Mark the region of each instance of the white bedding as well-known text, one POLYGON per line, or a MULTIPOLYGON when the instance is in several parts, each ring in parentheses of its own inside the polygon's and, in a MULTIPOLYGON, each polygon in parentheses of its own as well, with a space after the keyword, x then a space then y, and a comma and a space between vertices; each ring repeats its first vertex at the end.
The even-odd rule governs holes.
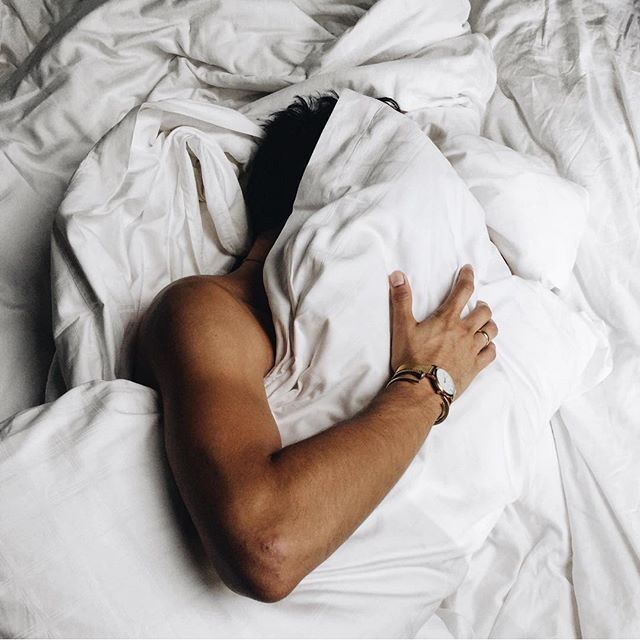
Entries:
POLYGON ((522 3, 505 0, 473 3, 471 27, 490 36, 498 67, 499 89, 490 101, 483 130, 484 134, 517 150, 533 154, 556 166, 560 173, 588 189, 591 203, 587 229, 578 254, 572 285, 562 295, 593 309, 610 326, 614 360, 613 374, 582 400, 568 403, 552 423, 561 473, 571 539, 571 556, 567 556, 568 576, 574 587, 576 631, 586 637, 637 637, 640 633, 640 485, 637 468, 640 451, 640 388, 637 383, 640 366, 640 284, 636 275, 640 272, 640 112, 636 106, 640 98, 640 7, 630 0, 572 3, 557 0, 522 3))
MULTIPOLYGON (((124 625, 131 636, 164 635, 168 625, 176 635, 257 636, 413 637, 447 595, 456 589, 467 571, 469 555, 481 547, 505 507, 521 494, 530 454, 553 413, 568 396, 583 393, 610 371, 606 334, 584 314, 573 312, 541 285, 513 276, 487 234, 483 211, 447 161, 413 121, 377 101, 345 89, 304 173, 292 215, 265 263, 265 281, 277 335, 276 363, 265 379, 267 395, 285 445, 307 437, 353 414, 370 400, 388 377, 390 339, 386 275, 397 264, 409 274, 415 291, 415 313, 420 318, 433 311, 447 291, 456 267, 470 260, 476 267, 478 290, 500 320, 499 358, 453 406, 445 429, 436 429, 398 484, 341 548, 309 575, 286 600, 267 608, 231 593, 212 577, 214 588, 201 585, 172 517, 162 477, 148 482, 150 456, 157 456, 157 416, 146 389, 119 381, 77 386, 45 410, 34 410, 8 424, 0 470, 0 498, 12 514, 0 528, 0 544, 7 561, 0 572, 4 585, 5 625, 9 635, 90 636, 121 634, 124 625), (39 504, 40 515, 53 529, 45 540, 10 534, 28 529, 34 514, 17 509, 31 487, 54 487, 54 505, 39 504), (112 554, 121 551, 127 562, 105 564, 102 547, 105 533, 125 529, 132 538, 111 540, 112 554), (117 441, 107 425, 120 410, 139 439, 117 441), (130 496, 118 503, 107 498, 122 491, 120 460, 125 459, 130 496), (29 420, 48 424, 45 442, 34 446, 29 420), (105 613, 98 613, 94 593, 114 594, 105 613), (30 594, 19 617, 7 606, 30 594), (123 600, 119 585, 123 580, 138 587, 123 600), (161 522, 157 536, 139 523, 161 522), (82 570, 61 573, 61 566, 76 566, 82 556, 82 570), (169 588, 167 578, 177 573, 182 579, 169 588), (80 460, 69 468, 59 460, 80 460), (386 158, 372 167, 370 157, 386 158), (51 440, 59 442, 51 456, 51 440), (188 605, 190 592, 199 596, 188 605), (154 442, 151 452, 141 445, 154 442)), ((135 180, 120 180, 115 199, 103 201, 91 188, 100 176, 100 162, 84 162, 62 207, 67 219, 65 242, 81 250, 72 256, 81 267, 99 267, 102 277, 83 284, 84 271, 55 270, 56 293, 80 288, 104 295, 103 285, 122 279, 122 288, 111 287, 101 306, 89 298, 75 315, 77 326, 85 326, 87 313, 98 320, 66 337, 70 351, 104 363, 102 370, 121 369, 121 349, 96 349, 86 342, 86 334, 102 333, 105 345, 122 342, 117 323, 104 322, 145 308, 138 295, 141 272, 133 268, 131 281, 116 260, 131 246, 143 265, 145 280, 162 287, 162 280, 174 276, 164 234, 152 233, 158 222, 157 200, 138 213, 135 180), (77 201, 77 192, 103 205, 72 214, 66 203, 77 201), (115 225, 109 213, 116 210, 138 223, 115 225)), ((175 139, 159 137, 161 164, 171 170, 185 145, 177 103, 169 113, 175 139)), ((181 215, 186 177, 179 171, 178 188, 168 188, 161 171, 157 197, 181 215)), ((217 246, 198 232, 176 242, 187 255, 215 255, 217 246)), ((211 210, 215 227, 243 226, 244 210, 211 210)), ((219 128, 202 145, 246 139, 243 135, 219 128)), ((96 154, 104 163, 119 145, 104 143, 96 154)), ((192 103, 184 117, 187 130, 195 128, 192 103)), ((110 136, 118 142, 128 131, 127 122, 110 136)), ((241 129, 243 121, 230 112, 226 123, 241 129)), ((144 155, 133 172, 143 182, 144 155)), ((83 360, 59 361, 63 370, 83 360)), ((220 112, 209 108, 212 117, 220 124, 220 112)))
MULTIPOLYGON (((420 634, 494 636, 631 636, 640 634, 638 555, 640 490, 632 461, 640 451, 636 421, 640 411, 640 397, 628 381, 637 378, 640 360, 637 327, 638 208, 637 115, 631 106, 638 96, 637 12, 630 2, 598 3, 496 1, 472 4, 472 28, 488 35, 496 53, 500 92, 492 97, 483 130, 483 135, 538 157, 589 190, 591 211, 572 283, 562 296, 603 316, 612 331, 615 373, 595 390, 566 406, 553 422, 555 441, 546 430, 533 451, 520 500, 507 508, 485 544, 475 553, 464 582, 441 606, 420 634)), ((335 86, 394 96, 428 132, 478 133, 494 77, 485 40, 465 35, 465 2, 446 2, 448 24, 433 30, 436 2, 417 14, 397 15, 390 2, 380 1, 367 16, 368 4, 272 2, 274 21, 285 14, 276 32, 265 31, 264 14, 254 20, 250 2, 235 3, 231 17, 221 21, 209 3, 192 1, 175 8, 163 3, 109 3, 88 16, 57 42, 47 42, 33 71, 13 88, 12 99, 0 105, 1 177, 3 226, 0 291, 2 416, 41 401, 49 359, 47 274, 48 223, 75 168, 94 142, 134 106, 145 100, 186 97, 238 108, 253 119, 288 103, 294 94, 335 86), (406 55, 423 45, 427 55, 417 63, 406 55), (234 41, 226 37, 232 24, 236 34, 253 36, 234 41), (253 46, 268 55, 247 56, 253 46), (439 42, 444 33, 463 36, 439 42)), ((3 38, 2 55, 15 67, 29 48, 22 41, 3 38)), ((36 423, 33 411, 17 423, 39 425, 44 438, 47 421, 36 423)), ((60 621, 75 609, 47 613, 38 603, 35 609, 60 621)), ((34 19, 33 43, 44 31, 44 20, 34 19)), ((5 603, 13 613, 25 612, 23 601, 5 603)), ((86 605, 100 607, 99 601, 89 598, 86 605)), ((13 14, 27 14, 21 5, 13 14)))
MULTIPOLYGON (((8 77, 5 88, 12 99, 0 104, 0 182, 4 233, 0 244, 0 311, 3 324, 0 345, 3 361, 0 370, 0 417, 41 402, 51 356, 48 279, 50 221, 77 166, 95 142, 134 107, 149 99, 191 98, 239 109, 255 119, 289 103, 293 95, 346 86, 366 92, 375 90, 396 97, 405 108, 435 122, 446 118, 449 130, 478 132, 484 107, 496 80, 486 38, 468 33, 468 3, 457 0, 425 7, 414 0, 406 5, 402 16, 395 15, 392 0, 378 1, 362 25, 358 21, 371 2, 349 7, 319 2, 271 1, 266 21, 262 0, 238 0, 232 3, 197 0, 181 3, 128 0, 106 3, 84 16, 66 35, 53 38, 35 66, 15 88, 8 77)), ((8 38, 6 45, 18 56, 17 46, 8 38)), ((10 11, 3 8, 3 21, 9 22, 10 11)), ((98 4, 78 4, 75 11, 98 4)), ((26 17, 26 8, 16 12, 26 17)))

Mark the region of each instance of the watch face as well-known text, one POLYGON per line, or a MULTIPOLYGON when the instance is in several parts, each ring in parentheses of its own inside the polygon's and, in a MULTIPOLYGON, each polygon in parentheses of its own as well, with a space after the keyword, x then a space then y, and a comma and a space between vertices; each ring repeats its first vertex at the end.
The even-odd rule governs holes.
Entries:
POLYGON ((455 394, 455 385, 451 377, 446 370, 441 368, 437 368, 436 373, 436 378, 441 388, 448 394, 452 396, 455 394))

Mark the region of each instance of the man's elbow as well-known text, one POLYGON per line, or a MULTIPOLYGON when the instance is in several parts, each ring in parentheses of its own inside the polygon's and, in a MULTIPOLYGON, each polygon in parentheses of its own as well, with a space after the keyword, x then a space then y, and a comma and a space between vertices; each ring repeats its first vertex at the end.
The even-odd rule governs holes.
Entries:
POLYGON ((273 603, 280 601, 290 594, 297 585, 300 578, 296 576, 295 568, 292 561, 291 546, 280 537, 271 536, 267 537, 259 537, 255 540, 253 548, 245 560, 244 566, 246 579, 250 590, 249 596, 262 602, 273 603))
POLYGON ((226 563, 228 570, 220 574, 223 581, 234 591, 255 600, 266 603, 274 603, 282 600, 291 593, 303 577, 297 569, 290 545, 278 536, 257 536, 238 545, 237 540, 229 546, 236 549, 226 563))
POLYGON ((254 600, 265 603, 275 603, 281 601, 292 592, 296 584, 290 581, 286 581, 266 575, 256 577, 254 576, 247 581, 247 587, 241 594, 254 600))

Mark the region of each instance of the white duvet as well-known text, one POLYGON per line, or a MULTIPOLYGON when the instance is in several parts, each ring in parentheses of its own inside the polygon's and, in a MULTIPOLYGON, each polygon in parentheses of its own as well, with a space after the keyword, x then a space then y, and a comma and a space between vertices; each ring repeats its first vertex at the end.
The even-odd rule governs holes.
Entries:
MULTIPOLYGON (((258 132, 232 112, 206 107, 213 126, 196 119, 197 105, 171 103, 144 110, 108 137, 77 173, 61 211, 54 247, 60 371, 73 390, 43 411, 35 410, 6 426, 7 463, 0 467, 20 484, 54 486, 67 515, 61 522, 55 508, 47 509, 56 527, 20 563, 20 573, 7 566, 5 601, 19 602, 19 593, 30 593, 24 610, 9 628, 11 634, 87 635, 348 636, 414 636, 445 598, 463 581, 470 555, 482 545, 505 507, 520 496, 530 452, 563 399, 590 388, 610 370, 605 334, 583 313, 573 312, 543 286, 514 277, 487 234, 483 211, 441 153, 412 120, 371 99, 345 89, 304 173, 292 215, 265 263, 265 281, 277 334, 276 364, 265 379, 268 398, 285 444, 304 438, 351 415, 369 401, 389 376, 388 273, 397 266, 409 273, 415 293, 415 314, 422 318, 442 301, 459 266, 468 260, 476 266, 478 294, 489 302, 501 327, 499 358, 454 405, 445 429, 436 429, 399 483, 352 537, 279 604, 264 606, 231 593, 214 577, 202 558, 190 558, 166 494, 167 475, 159 447, 159 426, 152 394, 137 385, 120 382, 83 385, 83 381, 127 372, 129 357, 126 338, 155 291, 182 274, 226 270, 230 257, 247 246, 247 228, 231 158, 241 165, 247 137, 258 132), (105 181, 102 170, 122 140, 134 140, 154 130, 156 150, 127 161, 128 180, 117 174, 105 181), (45 440, 39 447, 23 443, 39 432, 21 425, 39 419, 52 425, 46 437, 59 439, 62 455, 80 461, 66 474, 45 440), (198 207, 196 178, 188 150, 199 159, 207 202, 198 207), (119 412, 134 434, 117 439, 106 426, 119 412), (82 571, 66 572, 61 591, 59 567, 75 561, 81 538, 82 571), (104 532, 115 532, 109 547, 128 561, 104 561, 104 532), (126 461, 128 496, 122 496, 121 447, 126 461), (65 617, 54 621, 38 615, 42 605, 47 612, 65 610, 65 617), (115 190, 112 198, 104 200, 96 184, 115 190), (121 596, 121 583, 139 585, 121 596), (95 592, 110 594, 108 609, 95 592), (81 433, 88 449, 74 445, 81 433), (153 464, 155 484, 149 481, 148 465, 153 464), (54 424, 57 410, 66 421, 54 424), (97 588, 86 591, 87 579, 97 588)), ((1 538, 5 550, 16 544, 9 531, 24 527, 32 513, 16 510, 1 538)), ((24 491, 0 481, 0 497, 24 499, 24 491)))
MULTIPOLYGON (((585 223, 585 193, 550 172, 547 156, 537 165, 477 136, 496 74, 485 38, 468 33, 466 2, 410 3, 402 17, 384 0, 367 13, 364 5, 274 2, 268 15, 255 13, 255 2, 212 6, 195 0, 177 7, 157 2, 142 11, 133 2, 107 3, 46 53, 38 75, 26 76, 15 99, 2 105, 2 126, 14 142, 3 147, 3 202, 10 231, 3 242, 3 389, 5 406, 24 406, 41 391, 19 384, 34 354, 46 364, 46 354, 29 337, 32 288, 38 264, 20 258, 45 242, 46 224, 37 234, 32 223, 58 200, 75 166, 97 138, 144 98, 169 101, 134 111, 85 163, 69 192, 54 233, 54 291, 58 368, 50 378, 49 397, 53 400, 69 386, 82 384, 52 404, 23 413, 2 426, 0 499, 4 516, 0 524, 0 630, 3 635, 357 635, 573 635, 606 630, 609 635, 637 630, 633 540, 634 500, 627 469, 635 445, 628 427, 634 402, 625 409, 613 458, 596 455, 611 445, 592 436, 599 427, 585 411, 588 395, 575 395, 562 412, 575 434, 555 431, 562 445, 560 466, 548 426, 533 415, 555 410, 567 387, 529 390, 526 396, 540 401, 505 439, 494 422, 495 405, 467 395, 479 418, 491 408, 488 435, 477 448, 477 433, 452 417, 448 438, 462 437, 474 465, 491 464, 497 450, 514 454, 503 466, 494 464, 474 494, 464 457, 453 461, 461 505, 478 496, 477 511, 439 509, 448 542, 437 549, 416 543, 414 530, 370 537, 367 522, 355 542, 308 579, 286 611, 239 599, 202 572, 187 520, 166 480, 153 393, 125 381, 81 383, 126 373, 129 324, 163 282, 193 272, 223 272, 243 244, 235 181, 258 134, 255 118, 286 105, 296 93, 348 87, 373 95, 393 95, 440 147, 484 207, 490 235, 515 273, 564 289, 585 223), (199 203, 192 159, 185 149, 213 132, 220 147, 201 145, 196 151, 211 166, 227 167, 199 203), (138 199, 104 212, 119 221, 115 224, 87 216, 78 227, 90 236, 74 240, 73 217, 95 212, 117 192, 117 176, 136 176, 121 187, 123 199, 138 188, 138 199), (158 221, 145 246, 161 249, 146 256, 159 270, 135 263, 141 253, 126 238, 134 237, 141 210, 158 221), (185 200, 173 201, 150 188, 154 177, 185 200), (398 556, 400 537, 419 555, 398 556), (248 120, 218 109, 212 102, 239 109, 248 120), (428 568, 414 573, 415 557, 429 558, 428 568), (589 525, 588 512, 598 504, 598 527, 589 525), (553 228, 554 251, 540 229, 553 228), (228 149, 232 164, 220 162, 219 148, 228 149), (520 225, 508 216, 511 208, 523 214, 520 225), (239 223, 235 228, 218 215, 226 212, 239 223), (578 544, 571 574, 572 534, 578 544), (96 44, 111 41, 108 57, 96 44), (46 99, 53 91, 58 118, 46 99), (173 242, 157 245, 168 229, 173 242)), ((325 387, 304 362, 323 360, 312 339, 292 362, 286 305, 278 306, 280 374, 270 378, 272 402, 282 393, 303 413, 308 392, 325 387)), ((573 315, 560 306, 553 333, 572 317, 567 339, 583 338, 573 354, 554 368, 571 387, 591 352, 593 368, 573 391, 588 389, 607 370, 603 336, 583 314, 573 315)), ((538 337, 530 341, 508 331, 517 295, 481 292, 506 318, 499 341, 508 371, 509 344, 548 349, 538 337)), ((374 366, 362 378, 359 393, 328 397, 314 428, 358 406, 378 383, 374 366)), ((526 151, 538 151, 511 115, 505 135, 494 119, 485 133, 526 151)), ((384 272, 394 261, 392 252, 380 264, 377 241, 362 254, 383 279, 357 295, 382 297, 384 272)), ((574 143, 556 151, 573 177, 584 184, 584 154, 574 143)), ((297 420, 273 403, 285 436, 295 440, 297 420)), ((509 277, 516 292, 549 301, 553 295, 509 277)), ((373 352, 387 343, 383 317, 373 318, 365 327, 376 330, 373 352)), ((384 506, 406 514, 406 492, 402 485, 384 506)), ((437 481, 427 498, 438 501, 443 466, 429 466, 437 481)), ((339 320, 313 326, 340 341, 339 320)), ((451 453, 439 430, 427 445, 451 453)), ((573 280, 566 298, 587 308, 573 280)), ((541 303, 536 318, 554 318, 548 303, 541 303)), ((601 211, 606 191, 590 189, 593 199, 601 211)), ((270 295, 279 297, 279 278, 273 277, 270 295)), ((608 406, 599 386, 590 396, 608 406)), ((423 526, 437 526, 417 510, 423 526)), ((433 300, 415 302, 425 313, 433 300)), ((475 20, 492 17, 475 8, 475 20)), ((590 263, 582 248, 582 273, 590 263)), ((627 304, 619 318, 631 318, 627 304)))

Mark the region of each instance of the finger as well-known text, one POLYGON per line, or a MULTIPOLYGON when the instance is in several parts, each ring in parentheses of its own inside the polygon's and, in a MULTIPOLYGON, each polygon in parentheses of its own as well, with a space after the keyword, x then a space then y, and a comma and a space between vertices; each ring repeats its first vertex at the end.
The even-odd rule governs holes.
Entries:
POLYGON ((487 346, 480 351, 476 360, 476 364, 479 371, 485 368, 490 364, 496 359, 497 352, 496 347, 494 342, 490 342, 487 346))
POLYGON ((489 334, 491 340, 494 340, 497 336, 499 332, 499 329, 495 321, 491 319, 481 328, 489 334))
POLYGON ((395 331, 416 322, 412 312, 412 292, 406 275, 401 271, 394 271, 389 277, 391 309, 391 317, 392 329, 395 331))
POLYGON ((492 312, 488 304, 482 301, 478 300, 475 308, 463 319, 471 331, 477 331, 492 318, 492 312))
POLYGON ((474 276, 472 266, 467 264, 462 267, 450 292, 442 306, 445 310, 454 313, 459 317, 474 291, 474 276))
POLYGON ((496 324, 493 320, 490 320, 474 333, 475 345, 477 349, 477 352, 479 352, 488 345, 489 341, 493 340, 498 335, 498 328, 496 324))

